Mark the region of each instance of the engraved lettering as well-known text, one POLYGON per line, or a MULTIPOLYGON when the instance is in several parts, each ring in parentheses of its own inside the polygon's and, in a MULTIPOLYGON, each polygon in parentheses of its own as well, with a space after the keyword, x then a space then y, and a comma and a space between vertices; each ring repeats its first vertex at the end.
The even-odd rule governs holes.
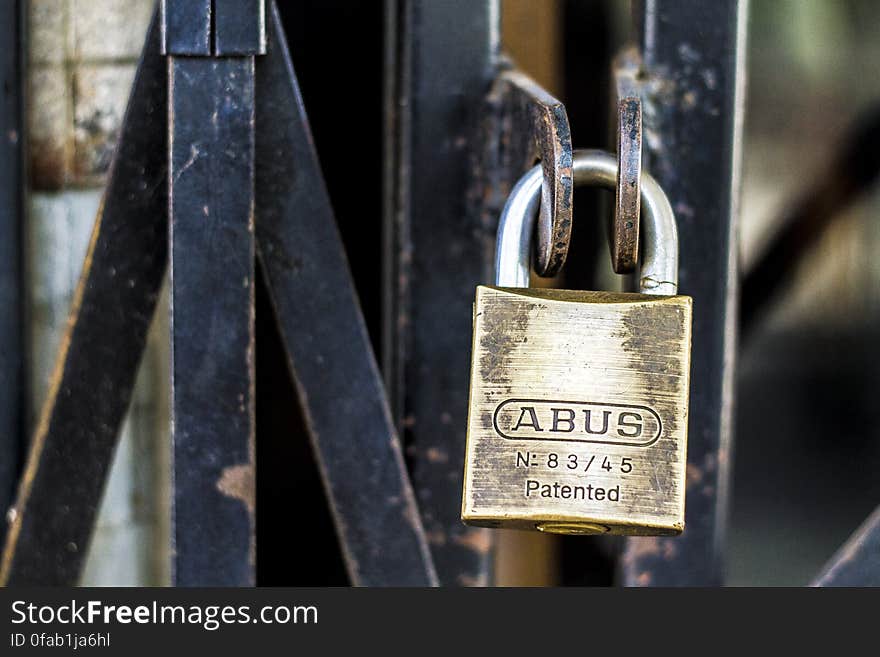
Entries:
POLYGON ((544 498, 620 502, 620 485, 611 488, 606 488, 589 484, 583 486, 563 484, 556 482, 550 484, 531 479, 525 481, 525 498, 537 497, 544 498))
POLYGON ((552 408, 553 417, 552 422, 552 432, 574 432, 575 424, 574 420, 576 415, 574 410, 569 408, 552 408), (559 427, 560 422, 566 423, 569 428, 561 429, 559 427), (566 413, 569 417, 560 418, 560 413, 566 413))
POLYGON ((625 411, 620 413, 618 420, 618 426, 617 433, 621 436, 629 438, 636 438, 641 436, 643 428, 643 419, 642 415, 638 413, 625 411), (631 417, 634 421, 629 422, 625 421, 631 417), (625 428, 633 429, 631 431, 626 431, 625 428))
POLYGON ((585 418, 585 432, 591 434, 598 434, 602 435, 607 434, 609 421, 611 413, 610 411, 603 411, 603 424, 601 430, 595 431, 592 428, 591 415, 592 411, 588 409, 584 410, 585 418))
POLYGON ((528 427, 532 427, 535 431, 539 432, 543 431, 539 424, 536 412, 535 407, 531 406, 523 406, 516 424, 511 429, 511 431, 516 431, 521 427, 525 426, 528 427), (530 422, 524 422, 523 419, 528 411, 530 422))
MULTIPOLYGON (((575 401, 528 399, 507 399, 498 404, 493 415, 493 429, 503 438, 515 440, 562 441, 623 445, 639 447, 646 447, 660 439, 663 429, 659 414, 649 407, 641 405, 592 401, 575 401)), ((517 467, 525 466, 525 457, 517 462, 517 467)))

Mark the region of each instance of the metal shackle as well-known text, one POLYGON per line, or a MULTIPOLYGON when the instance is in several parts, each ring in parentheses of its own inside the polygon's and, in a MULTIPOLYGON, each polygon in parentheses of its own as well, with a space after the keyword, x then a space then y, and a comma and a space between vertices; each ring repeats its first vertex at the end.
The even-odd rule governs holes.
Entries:
MULTIPOLYGON (((641 182, 641 215, 640 226, 642 252, 639 287, 641 293, 656 295, 677 295, 678 273, 678 238, 674 212, 663 190, 651 176, 643 172, 641 182)), ((502 212, 498 227, 495 262, 495 284, 500 287, 529 287, 532 246, 532 237, 541 199, 542 168, 537 164, 519 180, 513 189, 502 212)), ((573 153, 573 173, 575 185, 596 185, 615 190, 617 175, 617 161, 615 156, 600 150, 580 150, 573 153)))

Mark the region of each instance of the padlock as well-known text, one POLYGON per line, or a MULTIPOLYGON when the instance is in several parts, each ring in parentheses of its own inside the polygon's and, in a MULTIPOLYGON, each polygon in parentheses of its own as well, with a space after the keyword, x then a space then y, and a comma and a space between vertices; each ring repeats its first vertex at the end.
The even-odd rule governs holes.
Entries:
MULTIPOLYGON (((657 181, 642 174, 640 294, 528 288, 534 223, 539 204, 542 174, 539 165, 526 174, 513 189, 500 219, 496 249, 496 286, 479 286, 476 292, 468 426, 461 517, 466 524, 488 527, 528 529, 565 534, 676 535, 684 530, 686 459, 692 311, 692 298, 677 295, 678 244, 674 213, 657 181)), ((574 183, 615 187, 617 159, 602 151, 579 151, 574 154, 574 183)))

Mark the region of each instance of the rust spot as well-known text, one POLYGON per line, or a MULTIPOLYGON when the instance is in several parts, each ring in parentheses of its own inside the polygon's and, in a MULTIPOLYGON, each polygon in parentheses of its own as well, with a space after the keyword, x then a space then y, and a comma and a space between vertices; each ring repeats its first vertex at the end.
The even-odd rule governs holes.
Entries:
POLYGON ((446 463, 450 460, 448 454, 446 451, 436 447, 430 447, 425 452, 425 456, 428 461, 432 463, 446 463))
POLYGON ((460 586, 469 587, 484 587, 488 585, 488 580, 486 576, 475 577, 467 574, 459 574, 456 579, 456 580, 460 586))
POLYGON ((430 544, 436 546, 440 547, 445 546, 447 541, 445 533, 441 530, 434 530, 426 532, 426 538, 430 544))
POLYGON ((687 91, 682 95, 681 102, 682 109, 686 110, 694 108, 697 104, 697 97, 695 92, 691 90, 692 91, 687 91))
POLYGON ((488 530, 472 528, 466 530, 461 534, 455 536, 453 540, 456 544, 461 545, 480 554, 487 554, 491 551, 493 544, 492 538, 488 530))
POLYGON ((249 514, 253 515, 255 508, 255 478, 254 467, 251 463, 225 467, 216 485, 217 489, 224 495, 241 501, 245 506, 249 514))
POLYGON ((675 557, 677 549, 673 542, 662 537, 656 537, 641 536, 630 538, 627 542, 627 546, 623 556, 623 561, 627 566, 635 567, 653 559, 661 559, 667 561, 671 560, 675 557))

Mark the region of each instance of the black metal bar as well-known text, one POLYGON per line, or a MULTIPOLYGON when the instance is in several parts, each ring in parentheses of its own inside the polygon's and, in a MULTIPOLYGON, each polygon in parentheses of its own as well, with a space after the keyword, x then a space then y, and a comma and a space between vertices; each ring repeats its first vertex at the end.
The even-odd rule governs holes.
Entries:
POLYGON ((307 424, 333 512, 351 580, 356 585, 435 585, 436 577, 387 402, 309 130, 306 115, 278 16, 274 6, 270 11, 270 39, 268 55, 258 67, 257 138, 257 236, 260 258, 307 424))
POLYGON ((824 567, 812 584, 813 586, 828 587, 848 586, 869 587, 880 587, 880 507, 878 507, 855 532, 824 567))
POLYGON ((174 451, 174 582, 179 585, 251 585, 255 582, 254 543, 255 470, 254 465, 254 57, 218 58, 171 57, 169 63, 169 99, 172 339, 172 412, 174 451))
POLYGON ((471 339, 471 308, 475 285, 488 279, 494 243, 494 224, 484 222, 474 197, 475 155, 481 147, 478 137, 482 103, 497 69, 498 0, 460 0, 441 2, 426 0, 388 0, 387 6, 387 78, 386 263, 385 373, 399 430, 404 434, 415 490, 440 580, 445 585, 483 585, 491 580, 491 536, 483 530, 463 527, 460 512, 471 339))
POLYGON ((215 54, 219 56, 242 55, 260 55, 266 53, 265 8, 264 0, 214 0, 215 23, 214 46, 215 54))
POLYGON ((689 419, 686 530, 680 538, 640 538, 628 539, 621 566, 624 585, 719 585, 722 581, 722 549, 725 533, 730 464, 736 300, 736 223, 743 95, 745 10, 737 0, 721 0, 709 3, 698 0, 657 0, 642 2, 637 10, 641 19, 641 47, 650 89, 643 106, 645 129, 656 137, 647 141, 648 168, 668 195, 677 216, 680 246, 679 292, 693 297, 694 303, 690 415, 689 419))
POLYGON ((154 17, 134 83, 107 186, 72 307, 71 315, 20 487, 3 556, 0 582, 17 585, 73 585, 78 579, 109 466, 129 401, 167 262, 166 77, 163 60, 159 55, 159 24, 154 17))
MULTIPOLYGON (((23 247, 22 234, 24 203, 23 124, 24 40, 25 36, 23 2, 17 0, 0 5, 0 42, 7 44, 0 65, 0 87, 4 90, 0 99, 0 305, 4 310, 0 318, 0 390, 4 391, 0 404, 0 513, 4 514, 12 504, 24 457, 25 449, 24 340, 23 247)), ((0 544, 4 540, 7 525, 0 520, 0 544)))
POLYGON ((161 28, 161 54, 168 55, 211 56, 212 0, 160 0, 161 28))

